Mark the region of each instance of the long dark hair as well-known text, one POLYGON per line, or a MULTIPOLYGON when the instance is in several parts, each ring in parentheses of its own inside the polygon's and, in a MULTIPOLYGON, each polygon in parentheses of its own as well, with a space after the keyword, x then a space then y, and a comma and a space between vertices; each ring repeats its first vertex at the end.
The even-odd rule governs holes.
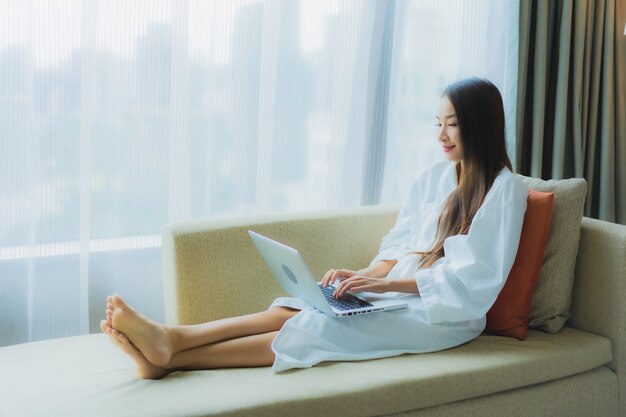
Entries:
POLYGON ((463 151, 463 162, 459 161, 456 166, 459 183, 446 200, 439 218, 436 237, 432 249, 427 252, 417 252, 423 255, 418 268, 427 268, 444 256, 443 244, 447 237, 459 234, 467 234, 472 221, 499 172, 505 167, 512 169, 506 149, 505 134, 505 123, 503 103, 499 90, 488 79, 470 78, 453 83, 445 89, 442 95, 447 97, 453 106, 459 126, 463 151))

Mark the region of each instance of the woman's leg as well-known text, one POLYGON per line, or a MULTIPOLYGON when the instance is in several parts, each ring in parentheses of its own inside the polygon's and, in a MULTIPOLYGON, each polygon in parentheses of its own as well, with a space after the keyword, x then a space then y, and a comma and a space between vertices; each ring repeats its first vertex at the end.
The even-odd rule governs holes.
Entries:
POLYGON ((208 369, 250 367, 272 366, 275 356, 271 348, 271 344, 279 331, 250 335, 198 347, 182 351, 174 355, 166 368, 169 372, 208 369))
POLYGON ((186 350, 173 355, 170 363, 164 366, 157 366, 148 361, 142 353, 121 333, 114 329, 109 327, 106 331, 115 344, 131 357, 136 363, 138 377, 145 379, 159 379, 173 372, 180 371, 198 370, 224 368, 249 367, 269 366, 273 363, 275 356, 270 346, 278 331, 242 337, 186 350))
POLYGON ((102 323, 103 331, 108 326, 124 334, 149 362, 158 366, 164 366, 170 363, 171 357, 179 352, 222 341, 253 335, 270 333, 280 330, 285 322, 300 311, 281 307, 275 307, 259 313, 219 320, 202 324, 185 326, 170 326, 156 323, 139 314, 125 303, 119 294, 108 298, 107 311, 107 320, 102 323))

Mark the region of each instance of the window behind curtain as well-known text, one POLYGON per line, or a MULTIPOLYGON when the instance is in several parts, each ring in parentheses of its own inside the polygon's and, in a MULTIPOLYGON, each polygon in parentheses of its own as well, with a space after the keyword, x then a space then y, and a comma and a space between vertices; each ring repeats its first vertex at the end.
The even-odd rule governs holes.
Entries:
POLYGON ((168 1, 0 0, 0 345, 97 331, 107 293, 119 292, 153 319, 163 320, 159 231, 164 223, 186 219, 279 211, 310 210, 402 201, 412 181, 429 164, 441 158, 434 136, 434 116, 442 88, 464 75, 486 76, 504 89, 507 60, 507 20, 517 7, 510 2, 486 1, 225 1, 168 1))

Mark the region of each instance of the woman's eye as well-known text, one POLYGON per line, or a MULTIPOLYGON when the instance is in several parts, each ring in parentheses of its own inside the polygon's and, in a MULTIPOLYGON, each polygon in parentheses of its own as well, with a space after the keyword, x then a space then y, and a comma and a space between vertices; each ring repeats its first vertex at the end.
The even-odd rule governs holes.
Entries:
POLYGON ((436 123, 435 126, 437 127, 441 127, 441 124, 440 123, 436 123))
POLYGON ((451 127, 455 127, 458 125, 455 123, 451 124, 449 124, 447 125, 451 127))

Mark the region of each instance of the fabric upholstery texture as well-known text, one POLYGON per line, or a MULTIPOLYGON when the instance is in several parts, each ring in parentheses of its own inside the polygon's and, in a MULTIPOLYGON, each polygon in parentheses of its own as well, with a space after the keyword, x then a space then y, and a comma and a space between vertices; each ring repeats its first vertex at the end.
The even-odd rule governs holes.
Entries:
POLYGON ((578 249, 583 208, 586 191, 586 183, 584 179, 577 178, 562 180, 544 180, 519 176, 529 189, 554 193, 554 212, 552 226, 540 274, 532 301, 531 311, 529 317, 529 327, 536 328, 552 333, 558 332, 562 328, 569 317, 576 256, 578 249))
POLYGON ((492 334, 513 337, 522 340, 526 338, 528 321, 534 291, 541 267, 543 263, 544 255, 552 223, 554 194, 528 190, 528 202, 516 258, 505 284, 494 304, 487 314, 487 320, 486 331, 492 334))
POLYGON ((274 374, 269 367, 186 372, 172 375, 159 381, 146 381, 135 378, 133 362, 113 346, 103 334, 59 339, 0 348, 0 368, 6 377, 0 379, 0 392, 4 394, 0 406, 0 414, 4 417, 62 416, 66 417, 131 416, 140 415, 158 417, 222 415, 269 416, 377 416, 434 406, 554 380, 592 370, 611 360, 611 345, 608 339, 571 328, 566 328, 555 336, 539 331, 531 331, 526 341, 486 335, 457 348, 429 354, 402 355, 397 357, 357 362, 330 362, 308 369, 274 374))
POLYGON ((583 218, 571 309, 572 315, 568 325, 611 338, 615 358, 608 366, 618 375, 620 391, 620 410, 626 415, 626 377, 623 371, 626 366, 626 303, 623 298, 626 293, 626 225, 620 225, 587 218, 583 218))
POLYGON ((583 374, 544 383, 524 388, 443 405, 435 407, 394 414, 393 417, 545 417, 561 416, 566 417, 596 417, 617 416, 618 412, 615 400, 617 396, 616 376, 604 366, 583 374))

